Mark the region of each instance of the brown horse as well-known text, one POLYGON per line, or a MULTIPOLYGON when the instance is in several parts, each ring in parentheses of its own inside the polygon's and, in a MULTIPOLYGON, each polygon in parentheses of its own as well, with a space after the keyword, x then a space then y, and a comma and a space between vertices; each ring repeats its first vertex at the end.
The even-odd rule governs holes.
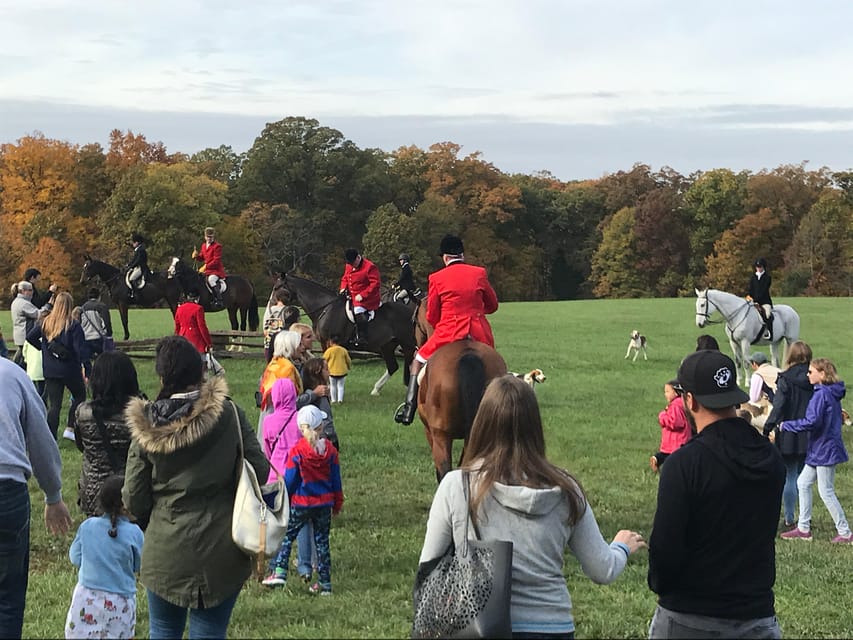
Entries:
POLYGON ((441 347, 430 357, 419 388, 418 401, 418 413, 424 426, 426 437, 432 452, 438 482, 452 467, 452 443, 454 439, 463 439, 463 455, 472 423, 487 383, 492 379, 507 373, 507 367, 503 358, 491 347, 483 343, 467 339, 450 343, 441 347))

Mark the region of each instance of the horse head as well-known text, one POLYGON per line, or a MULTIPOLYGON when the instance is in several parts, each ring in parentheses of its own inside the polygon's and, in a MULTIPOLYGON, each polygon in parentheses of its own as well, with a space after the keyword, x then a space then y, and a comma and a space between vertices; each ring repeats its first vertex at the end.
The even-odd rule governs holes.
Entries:
POLYGON ((89 254, 85 252, 84 256, 84 262, 80 280, 80 284, 87 282, 95 276, 91 272, 93 260, 89 254))
POLYGON ((703 328, 709 319, 711 314, 713 311, 713 307, 708 298, 708 289, 701 290, 697 288, 694 289, 697 297, 696 304, 696 323, 699 328, 703 328))

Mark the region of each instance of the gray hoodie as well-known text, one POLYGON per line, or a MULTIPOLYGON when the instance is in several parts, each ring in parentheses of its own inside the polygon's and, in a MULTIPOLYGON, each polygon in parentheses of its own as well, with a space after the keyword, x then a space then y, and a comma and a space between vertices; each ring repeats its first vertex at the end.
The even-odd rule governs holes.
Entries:
MULTIPOLYGON (((496 483, 489 496, 484 499, 478 515, 480 533, 483 540, 508 540, 513 542, 512 592, 511 615, 513 632, 542 633, 563 633, 574 631, 571 600, 563 573, 564 550, 567 546, 579 561, 585 574, 597 584, 608 584, 618 577, 626 565, 628 553, 627 546, 605 542, 589 505, 574 528, 567 525, 568 505, 559 488, 537 489, 496 483)), ((420 559, 421 563, 440 557, 447 551, 452 538, 458 548, 463 540, 467 510, 463 489, 463 474, 459 469, 447 474, 438 487, 429 515, 425 540, 420 559)), ((471 474, 472 493, 476 491, 476 473, 471 474)), ((468 538, 475 539, 474 529, 469 525, 468 538)))

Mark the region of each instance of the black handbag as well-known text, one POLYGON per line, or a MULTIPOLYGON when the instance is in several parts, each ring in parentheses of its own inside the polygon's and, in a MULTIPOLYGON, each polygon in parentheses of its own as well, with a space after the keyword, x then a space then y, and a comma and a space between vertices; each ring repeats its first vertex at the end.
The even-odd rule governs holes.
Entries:
POLYGON ((414 615, 411 638, 512 638, 510 603, 513 543, 509 541, 482 541, 477 526, 473 523, 476 540, 468 540, 468 522, 471 518, 469 494, 469 473, 464 473, 463 490, 468 508, 463 547, 456 550, 453 541, 443 556, 419 565, 413 592, 414 615))

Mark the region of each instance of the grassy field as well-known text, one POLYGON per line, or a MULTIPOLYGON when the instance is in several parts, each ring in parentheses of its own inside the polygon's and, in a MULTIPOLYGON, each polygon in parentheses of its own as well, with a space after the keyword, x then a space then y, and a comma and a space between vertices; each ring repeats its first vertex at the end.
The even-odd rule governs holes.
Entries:
MULTIPOLYGON (((551 460, 571 470, 583 483, 605 538, 624 527, 649 534, 655 508, 657 477, 648 470, 648 457, 659 446, 660 432, 655 416, 664 406, 662 383, 673 377, 680 361, 696 344, 693 299, 504 303, 492 320, 498 348, 512 370, 522 372, 538 366, 546 372, 549 381, 537 387, 551 460), (649 361, 623 359, 631 329, 640 329, 649 339, 649 361)), ((238 602, 229 635, 233 637, 408 637, 411 611, 411 589, 435 483, 430 457, 419 421, 408 427, 397 426, 390 417, 405 392, 398 373, 379 398, 368 395, 382 368, 378 361, 360 361, 347 380, 346 403, 335 407, 335 421, 342 445, 341 463, 346 500, 342 514, 333 522, 332 539, 334 597, 319 601, 295 585, 272 593, 255 584, 247 585, 238 602)), ((777 547, 777 611, 785 637, 853 637, 853 616, 845 603, 849 602, 853 548, 829 545, 835 529, 827 511, 816 496, 813 544, 780 541, 777 547)), ((578 637, 645 637, 656 599, 646 586, 647 555, 641 552, 632 557, 625 572, 615 584, 603 587, 590 583, 571 556, 566 562, 566 576, 573 601, 578 637)), ((30 586, 24 631, 26 637, 61 637, 68 603, 77 576, 66 555, 74 532, 58 540, 47 536, 39 507, 43 498, 32 481, 33 514, 30 586)), ((834 359, 843 379, 853 373, 851 299, 787 299, 802 315, 802 338, 811 344, 816 356, 834 359)), ((224 360, 233 397, 256 419, 252 395, 262 368, 258 362, 224 360)), ((65 496, 77 524, 83 518, 74 504, 81 457, 71 442, 61 441, 65 496)), ((172 331, 168 311, 132 311, 130 324, 135 337, 156 337, 172 331)), ((836 478, 836 492, 853 519, 853 471, 845 464, 836 478)), ((157 389, 152 360, 138 360, 142 388, 152 397, 157 389)), ((137 637, 147 637, 147 606, 140 586, 137 637)), ((207 316, 212 329, 227 329, 225 314, 207 316)), ((709 331, 724 344, 721 324, 709 331)), ((848 450, 853 446, 850 430, 845 431, 848 450)))

